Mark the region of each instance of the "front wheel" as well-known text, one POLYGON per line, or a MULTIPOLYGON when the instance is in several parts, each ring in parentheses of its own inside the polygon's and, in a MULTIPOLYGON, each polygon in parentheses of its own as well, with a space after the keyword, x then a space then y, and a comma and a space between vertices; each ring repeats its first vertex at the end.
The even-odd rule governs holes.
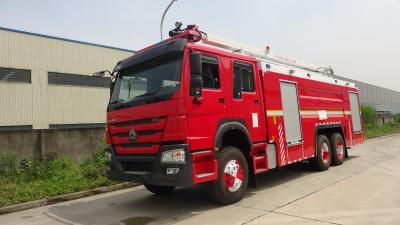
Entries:
POLYGON ((172 192, 176 189, 175 188, 174 186, 166 186, 156 185, 148 184, 144 184, 147 190, 153 193, 158 195, 167 194, 172 192))
POLYGON ((218 162, 218 179, 212 183, 208 184, 208 188, 210 193, 215 200, 223 204, 230 204, 241 200, 244 194, 248 184, 249 175, 249 171, 247 162, 242 152, 238 149, 234 147, 227 147, 223 149, 222 154, 218 162))

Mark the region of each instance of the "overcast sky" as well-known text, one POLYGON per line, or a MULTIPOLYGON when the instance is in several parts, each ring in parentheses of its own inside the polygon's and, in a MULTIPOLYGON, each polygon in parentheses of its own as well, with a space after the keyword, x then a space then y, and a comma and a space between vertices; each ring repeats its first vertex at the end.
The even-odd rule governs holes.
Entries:
MULTIPOLYGON (((169 11, 165 20, 165 35, 177 19, 185 24, 197 23, 204 32, 213 34, 264 49, 267 45, 271 47, 271 51, 317 65, 332 65, 336 74, 400 91, 400 73, 398 67, 400 63, 400 0, 254 0, 177 0, 169 11)), ((63 0, 0 0, 0 26, 22 30, 135 50, 143 48, 160 40, 159 23, 163 11, 170 1, 166 0, 63 0)))

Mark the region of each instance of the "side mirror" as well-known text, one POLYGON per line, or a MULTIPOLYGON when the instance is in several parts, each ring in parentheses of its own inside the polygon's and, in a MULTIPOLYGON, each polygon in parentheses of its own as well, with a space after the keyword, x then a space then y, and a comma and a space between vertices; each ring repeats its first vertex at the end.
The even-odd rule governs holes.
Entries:
POLYGON ((106 71, 102 70, 104 71, 99 71, 94 73, 92 76, 97 77, 101 77, 105 76, 106 71))
POLYGON ((201 54, 197 52, 194 52, 190 53, 190 95, 195 97, 196 98, 201 97, 202 93, 203 80, 202 77, 202 67, 201 54))
POLYGON ((106 72, 107 73, 112 77, 114 77, 112 72, 111 72, 108 70, 102 70, 104 71, 99 71, 94 73, 92 76, 97 77, 101 77, 105 76, 106 72))

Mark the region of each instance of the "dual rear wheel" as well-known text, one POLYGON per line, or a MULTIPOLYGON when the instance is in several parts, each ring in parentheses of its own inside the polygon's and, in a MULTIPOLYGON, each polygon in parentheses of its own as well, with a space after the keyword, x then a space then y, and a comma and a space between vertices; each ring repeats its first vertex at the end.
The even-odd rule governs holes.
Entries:
POLYGON ((339 165, 343 164, 344 160, 345 150, 345 146, 344 141, 342 135, 338 133, 335 133, 328 138, 326 135, 318 135, 317 140, 316 146, 317 150, 316 151, 316 155, 310 162, 313 168, 320 171, 324 171, 329 169, 330 165, 339 165))

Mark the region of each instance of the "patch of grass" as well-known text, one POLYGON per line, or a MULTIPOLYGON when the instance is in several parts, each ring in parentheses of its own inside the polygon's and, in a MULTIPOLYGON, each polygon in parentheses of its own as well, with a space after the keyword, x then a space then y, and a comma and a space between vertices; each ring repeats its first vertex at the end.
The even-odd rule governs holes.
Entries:
POLYGON ((365 137, 368 138, 372 138, 387 135, 396 133, 400 133, 400 123, 393 123, 391 124, 386 124, 382 126, 377 126, 373 125, 365 124, 365 137))
POLYGON ((113 181, 106 178, 104 162, 105 163, 104 151, 107 147, 103 146, 94 153, 93 157, 81 163, 77 163, 67 158, 57 158, 46 161, 35 161, 25 160, 20 163, 16 163, 16 157, 12 154, 0 154, 0 207, 16 204, 29 201, 41 199, 62 194, 65 194, 113 184, 113 181))
POLYGON ((400 133, 400 114, 398 114, 394 116, 395 123, 382 125, 383 126, 378 126, 376 122, 377 115, 375 107, 370 105, 364 104, 361 107, 362 114, 362 118, 364 122, 365 134, 365 136, 367 139, 396 133, 400 133))

